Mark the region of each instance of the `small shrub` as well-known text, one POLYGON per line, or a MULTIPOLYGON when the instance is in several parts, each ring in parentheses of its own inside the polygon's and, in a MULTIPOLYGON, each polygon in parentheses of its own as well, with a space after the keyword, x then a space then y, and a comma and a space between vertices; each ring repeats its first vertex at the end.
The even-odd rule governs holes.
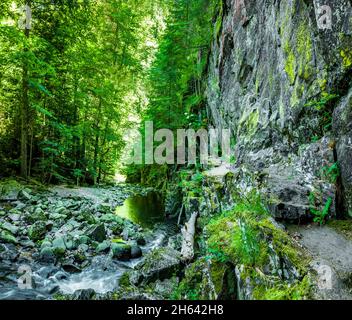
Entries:
POLYGON ((312 192, 309 197, 310 206, 310 210, 312 214, 314 217, 313 221, 320 224, 321 226, 325 221, 325 220, 328 215, 330 208, 332 204, 332 199, 330 196, 327 200, 322 210, 318 209, 317 208, 316 203, 317 197, 316 199, 316 194, 312 192))

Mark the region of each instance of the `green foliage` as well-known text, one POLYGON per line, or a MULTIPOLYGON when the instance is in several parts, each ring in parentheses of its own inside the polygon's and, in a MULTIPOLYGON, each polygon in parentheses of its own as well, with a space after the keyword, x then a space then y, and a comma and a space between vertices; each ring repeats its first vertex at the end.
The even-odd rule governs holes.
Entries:
POLYGON ((264 219, 268 216, 265 207, 262 203, 261 197, 253 191, 247 195, 240 198, 233 211, 225 212, 219 217, 213 218, 207 225, 207 232, 210 236, 208 240, 208 256, 220 262, 231 261, 236 264, 239 263, 252 266, 257 265, 261 265, 267 260, 267 250, 264 239, 261 234, 260 228, 258 228, 258 220, 264 219))
POLYGON ((324 166, 321 170, 321 175, 329 181, 329 182, 334 184, 337 180, 340 175, 340 170, 338 162, 336 162, 330 166, 324 166))
POLYGON ((325 220, 329 213, 330 208, 332 204, 332 199, 330 196, 327 200, 324 205, 322 209, 320 209, 317 205, 317 200, 319 200, 319 202, 322 202, 322 199, 320 195, 320 199, 317 199, 317 193, 311 192, 309 196, 310 208, 310 210, 314 218, 313 220, 321 225, 325 222, 325 220))
MULTIPOLYGON (((214 20, 221 14, 222 6, 222 1, 216 0, 199 0, 195 1, 182 0, 170 3, 166 24, 166 28, 160 39, 158 50, 148 75, 148 103, 142 111, 142 122, 152 120, 154 124, 154 130, 165 128, 175 131, 180 128, 191 128, 197 130, 207 126, 208 120, 205 112, 204 83, 210 45, 214 35, 214 20)), ((136 178, 145 170, 142 166, 131 166, 127 173, 136 178)), ((143 124, 140 131, 144 135, 143 124)))
POLYGON ((292 283, 285 281, 278 275, 265 273, 265 269, 269 262, 273 251, 282 259, 287 259, 293 264, 300 274, 305 275, 307 272, 308 261, 299 248, 295 246, 285 231, 277 228, 270 218, 261 197, 254 191, 244 197, 243 195, 239 196, 237 200, 237 204, 233 210, 226 212, 219 216, 213 217, 206 226, 207 242, 207 260, 211 260, 212 263, 241 266, 242 267, 241 276, 242 281, 249 281, 253 286, 253 294, 256 299, 272 300, 289 299, 307 299, 310 295, 310 287, 309 278, 303 276, 302 280, 298 280, 292 283))
MULTIPOLYGON (((325 202, 322 191, 320 190, 316 190, 310 193, 309 195, 310 213, 314 216, 313 221, 322 225, 326 220, 329 214, 330 209, 333 202, 333 199, 329 196, 325 202)), ((336 162, 331 165, 324 166, 320 171, 321 177, 325 179, 330 183, 335 184, 337 180, 340 175, 340 171, 338 162, 336 162)))
POLYGON ((283 283, 276 283, 278 284, 273 286, 269 287, 263 286, 257 286, 254 288, 253 295, 255 299, 260 300, 300 300, 309 299, 311 290, 311 284, 308 276, 305 276, 302 281, 291 284, 283 283))
POLYGON ((322 135, 331 130, 332 124, 332 115, 334 102, 339 98, 339 95, 335 94, 325 94, 320 100, 316 100, 308 102, 305 106, 311 108, 312 108, 318 112, 319 112, 320 116, 320 130, 322 135))
POLYGON ((328 226, 333 228, 343 235, 348 239, 352 241, 352 220, 348 219, 350 220, 330 220, 327 222, 328 226))
POLYGON ((260 239, 256 231, 253 226, 249 225, 244 222, 239 221, 240 231, 235 236, 233 240, 233 246, 238 255, 243 263, 247 265, 255 265, 260 258, 260 239))
POLYGON ((94 183, 113 177, 124 143, 122 138, 126 128, 131 127, 130 118, 138 115, 146 100, 146 85, 147 71, 153 59, 159 37, 159 32, 168 4, 160 0, 112 1, 54 1, 40 0, 32 2, 32 28, 27 32, 18 28, 17 23, 21 16, 12 6, 21 7, 25 2, 19 0, 11 1, 1 1, 0 20, 8 23, 0 23, 0 72, 2 76, 0 86, 0 153, 1 173, 7 175, 18 173, 20 165, 24 163, 22 151, 26 157, 28 175, 40 176, 44 182, 65 182, 73 179, 78 183, 94 183), (23 152, 20 141, 27 148, 23 152), (20 126, 23 118, 25 126, 20 126))
POLYGON ((180 178, 179 187, 181 187, 183 194, 186 194, 190 197, 197 197, 201 195, 203 191, 203 187, 202 189, 204 177, 202 173, 198 171, 194 175, 192 171, 182 170, 180 172, 180 178))

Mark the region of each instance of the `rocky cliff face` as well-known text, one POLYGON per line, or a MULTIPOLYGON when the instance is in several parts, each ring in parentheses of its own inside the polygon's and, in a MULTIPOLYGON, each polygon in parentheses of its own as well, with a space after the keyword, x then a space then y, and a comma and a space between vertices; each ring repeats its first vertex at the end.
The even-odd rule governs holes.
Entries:
POLYGON ((207 111, 214 127, 221 128, 231 128, 236 145, 236 167, 247 170, 254 184, 271 199, 272 211, 277 218, 298 221, 311 219, 311 207, 320 210, 329 209, 331 217, 348 213, 352 217, 352 39, 352 4, 350 0, 316 0, 312 1, 296 0, 279 1, 275 0, 257 0, 253 1, 223 0, 223 5, 217 25, 217 35, 212 44, 206 92, 208 102, 207 111), (331 11, 331 29, 326 29, 329 25, 329 7, 331 11))

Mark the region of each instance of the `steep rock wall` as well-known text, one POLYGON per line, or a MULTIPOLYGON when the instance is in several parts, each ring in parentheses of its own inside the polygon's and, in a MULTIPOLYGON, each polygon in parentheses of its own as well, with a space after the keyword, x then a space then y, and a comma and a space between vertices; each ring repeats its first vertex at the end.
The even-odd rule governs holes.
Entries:
POLYGON ((352 214, 352 82, 352 5, 350 0, 316 0, 312 1, 296 0, 281 1, 277 0, 222 0, 222 25, 217 26, 217 35, 212 44, 208 73, 206 94, 208 102, 207 111, 214 128, 231 128, 236 145, 236 167, 244 167, 252 173, 260 189, 271 198, 273 212, 277 218, 296 220, 310 219, 312 205, 319 211, 328 206, 331 216, 352 214), (323 5, 330 6, 332 14, 332 29, 318 29, 318 8, 323 5))

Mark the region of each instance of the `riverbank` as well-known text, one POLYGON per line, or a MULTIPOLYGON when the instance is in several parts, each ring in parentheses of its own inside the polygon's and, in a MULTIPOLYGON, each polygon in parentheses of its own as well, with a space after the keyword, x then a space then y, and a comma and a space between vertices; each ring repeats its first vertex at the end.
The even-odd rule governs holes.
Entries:
POLYGON ((153 189, 129 185, 119 185, 102 188, 75 188, 59 187, 45 188, 34 185, 25 185, 13 181, 2 184, 0 202, 0 299, 52 299, 64 297, 68 299, 89 299, 118 291, 119 281, 125 271, 133 269, 144 261, 145 257, 154 249, 163 247, 177 229, 170 227, 174 223, 163 218, 151 228, 142 226, 116 214, 116 207, 123 205, 126 200, 135 195, 147 196, 153 189))

